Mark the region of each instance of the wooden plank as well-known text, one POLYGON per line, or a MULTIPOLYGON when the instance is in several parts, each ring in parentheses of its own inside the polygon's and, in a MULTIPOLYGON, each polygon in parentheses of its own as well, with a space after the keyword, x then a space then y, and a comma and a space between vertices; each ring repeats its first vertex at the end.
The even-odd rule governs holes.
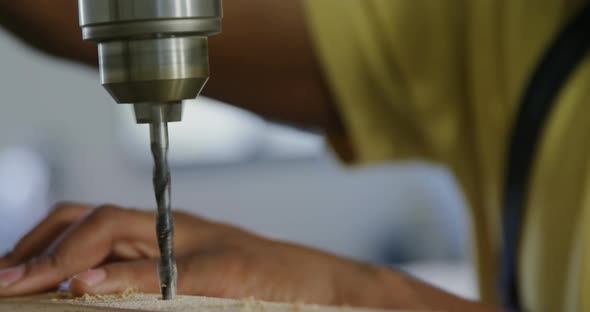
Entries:
POLYGON ((357 309, 346 307, 330 307, 300 304, 284 304, 264 302, 253 299, 234 300, 187 296, 179 296, 175 301, 165 301, 159 300, 159 295, 134 294, 91 297, 74 298, 63 293, 57 293, 33 297, 6 299, 0 300, 0 312, 59 312, 63 311, 68 312, 162 312, 377 312, 381 310, 357 309))

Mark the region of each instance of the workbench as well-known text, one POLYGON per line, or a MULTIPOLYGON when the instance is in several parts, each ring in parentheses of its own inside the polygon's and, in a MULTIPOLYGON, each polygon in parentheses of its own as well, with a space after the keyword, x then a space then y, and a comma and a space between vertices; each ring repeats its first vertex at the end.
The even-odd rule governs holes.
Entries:
POLYGON ((236 300, 186 296, 180 296, 172 301, 165 301, 159 300, 159 295, 134 294, 124 295, 99 296, 95 297, 87 296, 76 298, 64 293, 55 293, 44 295, 29 297, 6 299, 0 299, 0 312, 124 312, 197 312, 320 312, 377 312, 381 310, 361 309, 346 307, 328 307, 315 305, 270 303, 256 300, 252 298, 236 300))

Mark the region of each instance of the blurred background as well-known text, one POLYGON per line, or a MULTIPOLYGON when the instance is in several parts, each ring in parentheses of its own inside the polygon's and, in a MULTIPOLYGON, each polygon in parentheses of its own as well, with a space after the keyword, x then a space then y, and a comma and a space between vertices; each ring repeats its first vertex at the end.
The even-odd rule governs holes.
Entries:
MULTIPOLYGON (((347 168, 338 163, 320 135, 268 122, 248 113, 208 99, 186 103, 184 122, 170 126, 173 205, 179 209, 238 225, 270 237, 297 242, 356 259, 395 266, 463 297, 478 298, 470 258, 469 227, 463 200, 454 179, 446 169, 424 163, 394 163, 362 168, 347 168)), ((48 212, 54 202, 62 200, 101 203, 155 209, 151 180, 152 161, 149 149, 147 126, 136 125, 130 107, 115 104, 99 84, 97 72, 92 69, 47 57, 27 48, 0 29, 0 198, 0 252, 9 250, 13 244, 48 212)))

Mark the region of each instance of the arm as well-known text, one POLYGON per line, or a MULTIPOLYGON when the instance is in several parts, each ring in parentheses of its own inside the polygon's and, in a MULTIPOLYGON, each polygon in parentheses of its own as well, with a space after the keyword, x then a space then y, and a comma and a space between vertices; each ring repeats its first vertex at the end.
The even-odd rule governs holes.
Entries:
MULTIPOLYGON (((332 305, 347 305, 378 308, 459 311, 497 311, 492 308, 456 297, 394 271, 346 259, 301 246, 266 239, 231 226, 213 222, 182 213, 175 213, 176 231, 175 247, 179 276, 178 291, 182 294, 232 298, 256 297, 263 300, 289 302, 301 302, 332 305)), ((87 205, 65 204, 60 206, 32 231, 24 237, 10 254, 0 259, 0 297, 28 294, 54 289, 60 282, 76 275, 69 286, 75 294, 106 294, 125 291, 128 287, 151 293, 158 292, 157 270, 158 250, 153 227, 153 213, 105 206, 93 210, 87 205)))
MULTIPOLYGON (((212 76, 204 91, 205 95, 227 102, 269 118, 285 122, 332 131, 340 127, 337 113, 332 105, 329 93, 322 79, 321 72, 315 58, 305 25, 301 0, 224 0, 225 13, 223 34, 210 38, 212 76)), ((0 0, 0 23, 31 46, 55 56, 73 60, 93 66, 97 64, 96 46, 82 41, 78 20, 76 0, 0 0)))

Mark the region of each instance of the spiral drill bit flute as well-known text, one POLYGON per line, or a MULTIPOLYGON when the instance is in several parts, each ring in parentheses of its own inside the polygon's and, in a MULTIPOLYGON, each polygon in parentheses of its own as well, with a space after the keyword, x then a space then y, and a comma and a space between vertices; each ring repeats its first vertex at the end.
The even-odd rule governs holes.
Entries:
POLYGON ((174 225, 171 210, 171 189, 170 172, 167 157, 169 147, 167 123, 165 120, 165 105, 152 105, 152 121, 150 125, 150 133, 151 149, 154 160, 153 185, 157 204, 156 231, 161 257, 158 269, 159 274, 160 286, 162 295, 165 300, 173 299, 176 293, 177 272, 174 257, 173 247, 174 235, 174 225))
POLYGON ((162 296, 164 300, 174 299, 176 292, 176 268, 173 249, 174 227, 171 209, 171 194, 170 173, 167 160, 168 146, 168 123, 182 121, 182 101, 196 98, 209 78, 208 36, 221 32, 222 0, 79 0, 80 23, 84 40, 97 42, 101 83, 117 103, 133 104, 137 123, 150 125, 151 148, 154 159, 153 183, 157 206, 156 230, 161 259, 158 270, 162 296))

